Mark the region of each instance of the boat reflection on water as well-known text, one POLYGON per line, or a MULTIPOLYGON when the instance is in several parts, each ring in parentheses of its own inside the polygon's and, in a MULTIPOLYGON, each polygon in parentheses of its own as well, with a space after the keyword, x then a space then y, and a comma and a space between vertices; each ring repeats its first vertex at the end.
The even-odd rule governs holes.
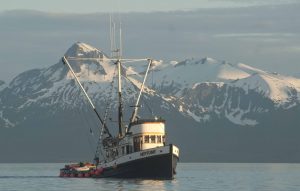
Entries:
POLYGON ((114 179, 107 178, 109 179, 95 179, 96 181, 99 180, 102 182, 101 184, 103 188, 103 184, 102 180, 105 182, 104 185, 106 184, 111 186, 113 185, 115 186, 115 190, 119 191, 128 190, 135 190, 139 191, 139 190, 143 191, 145 190, 162 191, 173 190, 177 190, 180 188, 176 179, 170 180, 157 180, 137 179, 122 179, 124 180, 112 178, 114 179))

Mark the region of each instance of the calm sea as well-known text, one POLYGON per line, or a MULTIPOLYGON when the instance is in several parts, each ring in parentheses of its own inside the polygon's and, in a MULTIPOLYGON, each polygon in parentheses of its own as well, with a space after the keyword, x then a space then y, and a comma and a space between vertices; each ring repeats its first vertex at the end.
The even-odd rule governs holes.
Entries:
POLYGON ((90 179, 68 178, 60 178, 57 176, 63 164, 0 164, 0 191, 63 191, 68 190, 77 191, 81 191, 85 190, 90 191, 115 190, 119 191, 126 190, 150 190, 154 191, 175 190, 206 190, 231 191, 235 190, 244 191, 253 191, 255 190, 262 191, 266 190, 271 191, 281 190, 279 191, 293 191, 300 190, 300 164, 243 164, 187 163, 179 163, 175 180, 161 181, 150 180, 128 179, 90 179))

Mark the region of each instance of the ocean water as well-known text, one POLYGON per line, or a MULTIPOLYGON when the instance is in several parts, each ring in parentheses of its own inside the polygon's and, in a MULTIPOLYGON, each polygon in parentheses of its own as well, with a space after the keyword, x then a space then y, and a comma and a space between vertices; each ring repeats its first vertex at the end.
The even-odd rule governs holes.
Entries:
POLYGON ((120 191, 125 190, 150 190, 154 191, 175 190, 187 190, 191 191, 195 190, 224 191, 232 191, 236 190, 243 191, 277 191, 295 191, 300 190, 300 164, 241 164, 233 163, 229 164, 211 163, 179 163, 178 165, 176 178, 173 180, 152 180, 130 179, 117 179, 107 178, 103 179, 79 178, 58 178, 59 170, 64 164, 41 164, 36 163, 32 164, 0 164, 0 191, 65 191, 69 190, 76 191, 91 191, 114 190, 120 191))

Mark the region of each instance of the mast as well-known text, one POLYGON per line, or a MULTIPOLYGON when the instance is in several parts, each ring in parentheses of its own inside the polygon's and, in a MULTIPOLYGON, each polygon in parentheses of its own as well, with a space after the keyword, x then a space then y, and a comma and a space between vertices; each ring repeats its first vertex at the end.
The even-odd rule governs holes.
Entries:
POLYGON ((111 14, 110 17, 110 31, 111 51, 111 55, 112 59, 116 59, 115 65, 116 64, 117 64, 118 72, 118 128, 119 130, 118 137, 122 137, 123 135, 123 112, 122 93, 122 80, 121 82, 122 74, 122 66, 121 62, 122 52, 122 39, 121 20, 119 23, 119 28, 118 26, 119 32, 119 47, 117 47, 116 42, 116 24, 113 16, 111 14))
POLYGON ((119 137, 122 137, 123 135, 123 111, 122 96, 122 92, 121 75, 122 75, 121 72, 121 64, 120 60, 117 61, 118 71, 118 96, 119 100, 118 115, 119 134, 119 137))
POLYGON ((93 109, 97 116, 97 117, 101 123, 104 127, 105 130, 109 136, 110 137, 112 136, 109 131, 106 125, 100 116, 93 103, 89 97, 87 93, 83 87, 79 80, 75 74, 71 66, 67 60, 65 56, 63 56, 62 60, 64 64, 68 66, 69 70, 70 70, 76 81, 79 85, 82 91, 86 97, 88 101, 93 109))

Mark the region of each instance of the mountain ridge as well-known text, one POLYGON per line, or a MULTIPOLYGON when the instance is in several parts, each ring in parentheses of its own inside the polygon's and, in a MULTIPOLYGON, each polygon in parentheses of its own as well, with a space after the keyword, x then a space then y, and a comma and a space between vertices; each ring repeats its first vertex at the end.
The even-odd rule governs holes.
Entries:
MULTIPOLYGON (((189 105, 186 97, 195 101, 197 95, 202 101, 214 89, 222 92, 223 101, 230 90, 233 89, 244 97, 249 95, 250 91, 265 99, 274 102, 274 106, 288 108, 293 107, 299 104, 300 86, 300 79, 280 75, 267 72, 241 63, 233 64, 224 61, 220 61, 207 57, 199 60, 191 59, 185 60, 176 64, 169 64, 161 63, 155 66, 154 73, 156 79, 152 79, 152 88, 149 83, 146 88, 147 93, 153 92, 159 95, 166 101, 182 112, 199 122, 201 121, 201 117, 195 113, 201 114, 202 109, 205 122, 210 118, 207 111, 215 109, 214 113, 220 113, 220 107, 226 104, 214 105, 215 100, 211 100, 212 104, 208 107, 203 107, 203 104, 195 107, 189 105), (196 112, 192 111, 192 108, 196 108, 196 112)), ((79 88, 74 87, 73 77, 69 71, 63 66, 61 61, 58 63, 47 68, 30 70, 22 73, 12 80, 7 87, 2 89, 5 93, 5 89, 11 90, 9 94, 18 95, 20 99, 27 98, 27 100, 16 108, 20 109, 44 98, 50 98, 52 101, 44 102, 43 105, 58 103, 65 106, 69 101, 67 94, 75 95, 79 88)), ((101 62, 98 61, 70 60, 75 72, 93 99, 102 99, 104 102, 104 97, 108 97, 108 89, 116 71, 114 66, 103 52, 85 43, 77 42, 71 46, 66 53, 67 57, 90 58, 100 58, 101 62), (97 95, 100 90, 102 95, 97 95)), ((139 85, 137 80, 141 80, 141 76, 131 67, 123 69, 129 71, 127 78, 129 81, 130 91, 134 90, 139 85)), ((238 115, 236 107, 231 111, 225 110, 224 115, 231 119, 238 115)), ((255 119, 245 119, 250 123, 237 123, 241 125, 256 125, 255 119)), ((249 113, 249 106, 239 113, 249 113)), ((132 99, 135 95, 127 92, 132 99)), ((260 112, 267 111, 269 109, 260 109, 260 112)), ((238 120, 242 119, 242 116, 236 119, 238 120)), ((71 105, 67 104, 67 108, 71 105)))
MULTIPOLYGON (((257 151, 244 140, 249 140, 249 136, 261 143, 267 135, 270 140, 263 148, 274 150, 272 145, 276 145, 282 142, 278 139, 282 134, 286 140, 278 153, 286 153, 285 149, 292 146, 290 136, 296 144, 296 136, 298 119, 295 115, 300 108, 299 99, 300 79, 295 78, 265 71, 240 63, 234 64, 205 57, 201 59, 188 59, 180 62, 164 63, 160 61, 155 61, 155 67, 151 68, 140 110, 140 114, 147 117, 162 116, 167 119, 169 141, 179 145, 182 150, 183 161, 245 161, 289 161, 289 159, 268 151, 265 155, 260 154, 262 150, 257 151), (232 145, 234 140, 242 145, 255 155, 254 159, 240 156, 242 149, 232 145), (198 150, 191 154, 191 148, 198 141, 202 144, 198 146, 204 150, 198 150), (208 136, 212 139, 218 137, 221 143, 212 143, 208 136), (275 115, 278 119, 282 115, 281 121, 274 123, 272 119, 275 115), (216 160, 217 156, 225 160, 216 160), (273 160, 271 156, 279 157, 273 160), (266 133, 271 132, 275 135, 270 135, 266 133), (226 137, 219 137, 222 133, 226 137), (218 148, 219 152, 212 152, 218 148), (288 124, 284 129, 283 124, 288 124), (234 153, 233 157, 228 155, 234 153)), ((10 132, 21 132, 36 142, 29 143, 25 138, 21 144, 33 154, 31 159, 28 155, 28 161, 47 160, 30 149, 35 149, 42 153, 47 151, 58 152, 57 158, 52 156, 51 161, 61 161, 69 158, 63 151, 73 146, 83 149, 88 145, 83 140, 91 140, 91 135, 82 136, 91 130, 97 138, 99 125, 80 90, 67 68, 59 59, 58 63, 46 68, 29 70, 17 76, 0 91, 0 131, 4 131, 3 136, 11 137, 10 132), (52 147, 53 141, 63 145, 61 149, 56 150, 52 147), (43 145, 48 149, 42 149, 38 144, 39 137, 43 137, 43 145), (53 139, 46 134, 57 137, 53 139), (75 137, 81 137, 79 142, 75 137)), ((72 67, 103 117, 107 107, 112 111, 107 118, 107 122, 110 127, 115 126, 117 102, 113 101, 115 99, 116 85, 111 82, 116 71, 115 66, 102 51, 84 43, 76 42, 66 53, 72 67), (96 58, 100 61, 82 60, 72 60, 72 57, 86 58, 87 57, 96 58)), ((146 63, 136 69, 131 65, 123 68, 123 93, 125 114, 124 119, 128 119, 140 85, 138 81, 142 79, 146 63)), ((79 153, 71 149, 70 157, 81 158, 90 154, 83 150, 79 153)), ((12 148, 21 152, 16 145, 12 143, 12 148)), ((298 152, 297 148, 291 148, 289 152, 298 152)), ((300 160, 300 156, 296 155, 295 160, 300 160)), ((259 146, 253 143, 253 147, 259 146)), ((2 141, 8 139, 4 137, 2 141)))

